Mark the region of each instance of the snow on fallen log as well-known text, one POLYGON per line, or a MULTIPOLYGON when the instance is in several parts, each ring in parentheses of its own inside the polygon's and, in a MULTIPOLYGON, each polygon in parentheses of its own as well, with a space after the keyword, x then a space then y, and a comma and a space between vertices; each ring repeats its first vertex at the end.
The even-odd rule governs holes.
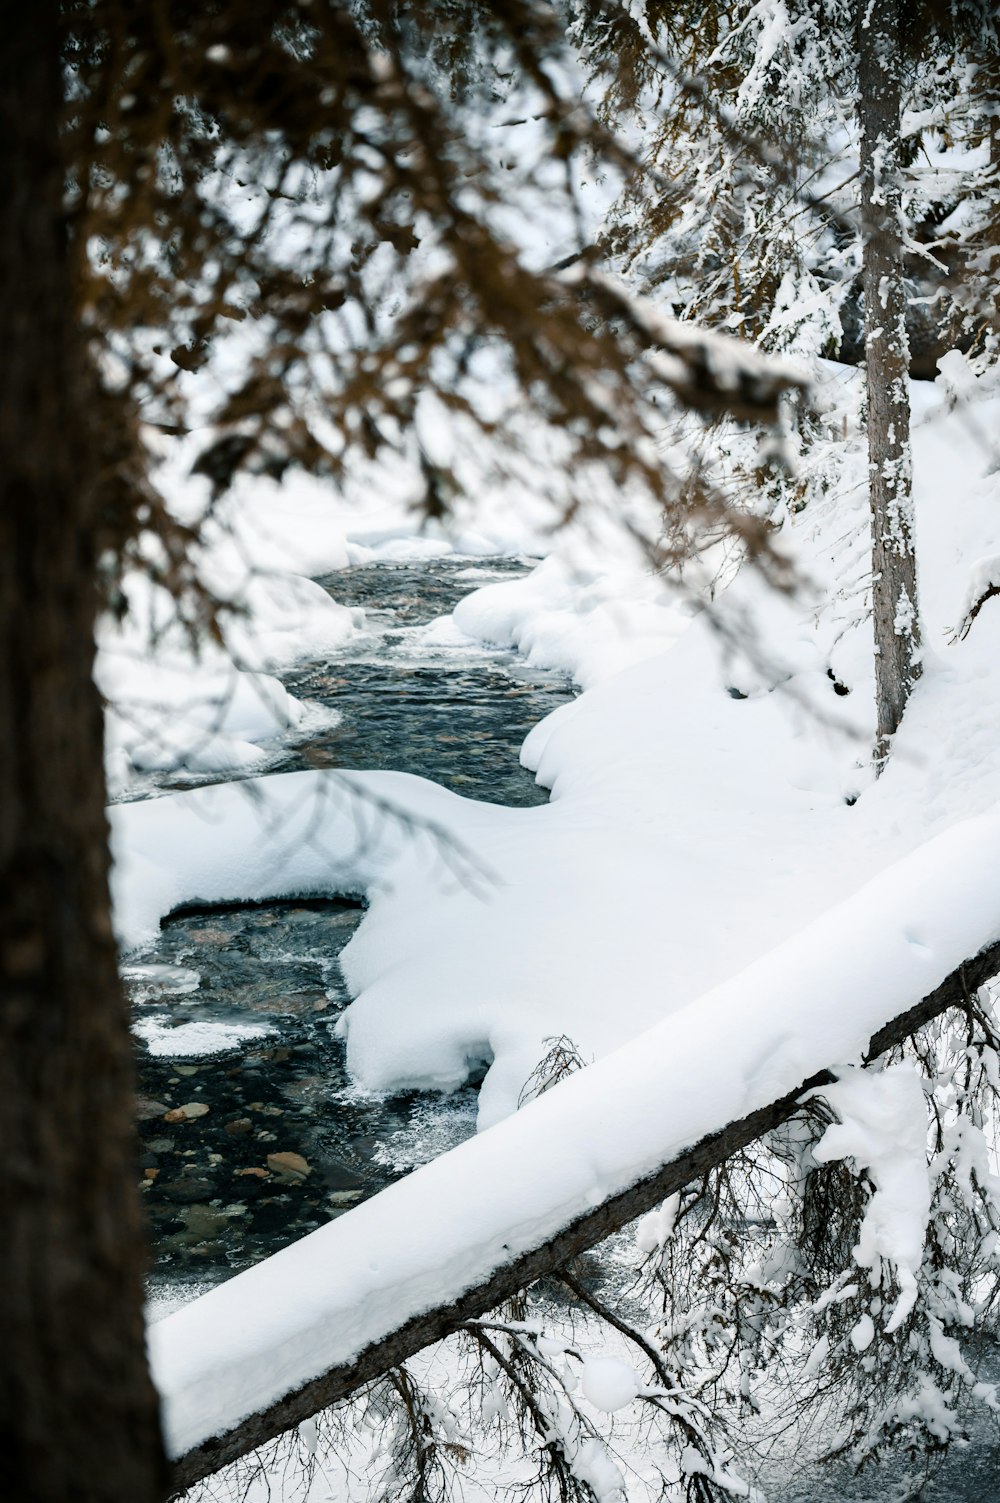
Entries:
POLYGON ((186 1486, 328 1404, 593 1243, 791 1114, 801 1090, 823 1083, 830 1068, 872 1057, 1000 971, 1000 813, 995 811, 955 826, 898 863, 747 969, 484 1133, 446 1154, 332 1223, 179 1310, 149 1329, 152 1368, 163 1399, 166 1438, 178 1486, 186 1486))

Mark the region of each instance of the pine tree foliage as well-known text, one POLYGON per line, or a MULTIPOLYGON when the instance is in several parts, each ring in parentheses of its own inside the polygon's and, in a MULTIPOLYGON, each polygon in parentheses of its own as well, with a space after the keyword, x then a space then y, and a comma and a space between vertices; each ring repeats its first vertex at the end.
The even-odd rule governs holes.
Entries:
MULTIPOLYGON (((636 6, 624 19, 594 4, 589 55, 597 71, 618 68, 605 107, 629 110, 665 183, 658 192, 651 173, 632 175, 607 235, 607 249, 678 316, 730 329, 763 348, 865 363, 872 526, 872 607, 876 672, 875 761, 882 768, 921 665, 921 630, 910 493, 909 411, 905 377, 934 375, 938 357, 958 344, 979 371, 996 360, 995 246, 1000 189, 995 109, 998 38, 995 8, 974 0, 942 4, 868 6, 855 0, 763 0, 759 3, 702 7, 636 6)), ((824 467, 808 449, 825 438, 814 413, 791 438, 785 474, 769 470, 723 427, 705 447, 746 490, 746 506, 770 507, 775 523, 802 508, 811 493, 809 475, 836 478, 835 451, 824 467)))
MULTIPOLYGON (((664 391, 698 410, 733 410, 742 421, 774 418, 777 396, 794 376, 729 355, 709 340, 678 339, 579 254, 568 273, 548 266, 531 247, 531 216, 559 215, 567 243, 583 251, 590 225, 579 198, 580 181, 601 171, 623 179, 642 168, 628 140, 587 103, 572 39, 575 7, 545 0, 505 0, 501 5, 300 0, 235 5, 159 0, 138 9, 117 0, 77 0, 64 6, 67 109, 64 136, 79 317, 87 338, 105 454, 107 559, 129 560, 142 529, 158 534, 158 577, 182 600, 191 592, 191 535, 169 518, 150 482, 149 432, 207 431, 195 464, 220 496, 240 471, 278 477, 296 465, 341 485, 360 465, 401 454, 421 472, 424 513, 443 516, 462 484, 454 452, 485 445, 497 483, 529 448, 534 486, 546 477, 561 513, 570 514, 596 483, 653 497, 666 517, 667 552, 685 553, 704 524, 736 532, 765 565, 770 559, 767 528, 704 487, 679 504, 677 479, 659 444, 664 391)), ((191 621, 208 611, 194 592, 191 621)))
MULTIPOLYGON (((862 226, 857 194, 857 8, 852 0, 786 0, 705 6, 646 5, 619 12, 598 2, 589 11, 588 54, 598 76, 613 75, 603 106, 608 115, 630 112, 662 177, 635 175, 623 193, 608 238, 609 249, 661 295, 674 314, 736 330, 767 348, 859 359, 862 226)), ((997 333, 990 277, 997 203, 995 116, 998 23, 993 7, 980 0, 901 7, 904 52, 903 181, 906 269, 912 292, 927 302, 909 308, 912 340, 940 353, 961 336, 975 355, 992 358, 997 333)))
POLYGON ((4 347, 3 496, 0 817, 4 879, 0 904, 5 1201, 12 1219, 2 1262, 4 1369, 0 1490, 9 1496, 156 1503, 166 1475, 143 1339, 141 1218, 134 1183, 129 1027, 115 968, 99 694, 92 676, 98 610, 125 610, 123 575, 133 563, 169 592, 193 638, 224 630, 224 609, 198 579, 198 524, 177 520, 159 494, 153 452, 160 432, 189 434, 216 501, 240 471, 279 477, 295 464, 340 483, 354 463, 402 453, 422 475, 425 512, 439 514, 462 479, 440 440, 442 411, 463 442, 488 440, 499 472, 545 435, 556 502, 569 513, 594 481, 650 496, 666 510, 667 553, 694 546, 705 518, 739 537, 764 567, 776 559, 768 526, 703 488, 693 509, 680 510, 674 475, 659 450, 659 395, 672 392, 697 409, 734 411, 745 421, 774 418, 779 393, 800 377, 656 318, 583 259, 565 276, 531 253, 525 225, 540 204, 558 203, 571 251, 583 249, 576 186, 584 159, 624 175, 633 164, 626 141, 598 122, 582 97, 569 32, 574 14, 563 4, 509 0, 497 4, 223 0, 42 0, 7 17, 0 110, 5 180, 0 320, 4 347), (523 116, 528 127, 515 152, 503 144, 523 116))
POLYGON ((996 1388, 975 1375, 982 1341, 996 1333, 995 1308, 1000 1285, 995 1255, 1000 1201, 990 1148, 997 1130, 997 1046, 992 997, 970 998, 968 1014, 938 1022, 881 1064, 887 1070, 903 1062, 920 1070, 929 1103, 927 1236, 911 1296, 902 1301, 899 1274, 883 1257, 864 1264, 859 1257, 878 1218, 878 1183, 851 1161, 828 1161, 820 1151, 824 1132, 835 1117, 821 1098, 808 1105, 797 1120, 686 1193, 639 1236, 651 1250, 648 1274, 662 1301, 658 1340, 709 1407, 718 1440, 741 1436, 744 1465, 752 1471, 783 1432, 814 1459, 847 1459, 855 1469, 882 1462, 894 1451, 918 1473, 952 1441, 965 1436, 978 1408, 987 1418, 999 1412, 996 1388))
MULTIPOLYGON (((663 458, 663 393, 708 417, 772 418, 793 377, 748 352, 839 353, 859 348, 862 227, 856 208, 856 73, 844 38, 856 15, 848 0, 790 0, 716 5, 364 0, 360 3, 70 0, 63 7, 66 208, 76 312, 86 341, 94 433, 102 461, 100 545, 106 599, 136 558, 172 591, 194 630, 218 630, 217 608, 197 584, 191 529, 171 516, 156 491, 151 432, 207 433, 196 460, 218 498, 241 471, 280 477, 295 465, 344 484, 357 466, 401 454, 421 472, 426 514, 442 515, 461 483, 460 464, 439 438, 442 411, 455 432, 487 439, 497 480, 536 454, 540 430, 556 456, 549 484, 567 516, 597 483, 651 496, 666 514, 664 556, 677 560, 721 536, 781 577, 771 524, 829 478, 829 463, 807 455, 801 493, 740 457, 753 497, 735 503, 707 466, 685 479, 663 458), (569 269, 540 263, 525 221, 554 202, 573 234, 569 269), (577 185, 602 174, 622 184, 616 221, 596 253, 577 185), (748 353, 738 358, 701 334, 684 339, 660 312, 739 335, 748 353), (637 300, 598 268, 606 253, 653 301, 637 300)), ((853 1253, 878 1190, 870 1176, 815 1156, 830 1117, 815 1103, 797 1125, 684 1193, 638 1230, 643 1282, 627 1310, 568 1269, 564 1284, 599 1329, 612 1330, 633 1351, 666 1497, 745 1497, 779 1394, 799 1396, 779 1426, 824 1418, 831 1452, 863 1465, 897 1447, 921 1457, 963 1433, 967 1407, 997 1405, 974 1371, 974 1341, 995 1326, 1000 1193, 985 1144, 995 1125, 1000 1053, 985 1003, 972 998, 962 1022, 929 1030, 909 1047, 931 1104, 929 1233, 906 1317, 891 1331, 877 1317, 902 1294, 898 1268, 875 1258, 860 1277, 853 1253)), ((960 336, 978 362, 994 359, 997 138, 996 22, 989 5, 914 6, 905 75, 903 198, 907 268, 934 338, 960 336)), ((493 1426, 533 1460, 532 1487, 586 1503, 615 1489, 607 1440, 580 1401, 572 1371, 583 1359, 549 1304, 502 1312, 466 1331, 466 1385, 443 1397, 401 1369, 361 1398, 371 1423, 384 1426, 380 1495, 438 1498, 493 1426), (456 1414, 455 1391, 473 1406, 468 1424, 456 1414)), ((575 1062, 561 1039, 525 1089, 530 1096, 575 1062)), ((314 1468, 316 1435, 294 1439, 314 1468)))

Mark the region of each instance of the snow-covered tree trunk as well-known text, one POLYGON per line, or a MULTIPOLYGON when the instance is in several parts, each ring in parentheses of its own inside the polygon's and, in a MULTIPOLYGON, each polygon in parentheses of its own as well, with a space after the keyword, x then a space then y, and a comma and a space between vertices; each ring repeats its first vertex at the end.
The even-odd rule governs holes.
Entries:
POLYGON ((58 8, 53 0, 8 11, 0 60, 0 350, 0 902, 0 1496, 25 1503, 155 1503, 166 1491, 156 1398, 146 1367, 143 1318, 144 1237, 136 1185, 131 1048, 110 920, 100 700, 92 677, 99 527, 105 510, 88 433, 93 422, 75 333, 60 146, 61 80, 58 8))
POLYGON ((901 6, 898 0, 858 0, 858 112, 861 140, 861 197, 864 243, 863 258, 867 407, 873 574, 872 592, 876 678, 876 763, 883 766, 912 688, 920 674, 920 638, 911 490, 910 417, 907 384, 909 357, 906 329, 901 226, 900 154, 901 6))

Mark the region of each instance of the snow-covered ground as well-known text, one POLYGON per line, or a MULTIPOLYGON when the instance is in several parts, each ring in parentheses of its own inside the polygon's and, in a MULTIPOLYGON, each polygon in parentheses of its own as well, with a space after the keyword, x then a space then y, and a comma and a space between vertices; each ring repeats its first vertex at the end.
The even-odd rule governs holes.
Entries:
MULTIPOLYGON (((369 1089, 452 1088, 485 1062, 479 1136, 311 1237, 158 1324, 152 1338, 172 1449, 178 1452, 364 1345, 400 1320, 471 1283, 515 1248, 532 1247, 573 1216, 699 1137, 794 1086, 822 1065, 850 1065, 875 1027, 925 994, 960 960, 1000 935, 1000 746, 993 709, 1000 686, 1000 604, 988 601, 964 640, 954 640, 973 578, 987 579, 1000 548, 1000 493, 989 436, 997 430, 1000 402, 951 361, 936 386, 914 388, 918 557, 926 649, 924 668, 887 770, 876 783, 870 772, 872 677, 865 595, 867 504, 855 374, 826 366, 819 394, 830 435, 846 433, 831 489, 785 523, 785 544, 803 583, 794 599, 777 598, 745 571, 712 609, 692 614, 601 523, 573 531, 527 579, 477 590, 435 631, 515 643, 535 661, 570 669, 587 691, 530 734, 522 758, 553 795, 547 807, 515 810, 475 803, 403 774, 304 773, 182 794, 114 810, 117 921, 125 944, 143 942, 176 904, 323 892, 366 893, 369 912, 342 959, 355 1000, 343 1018, 350 1070, 369 1089), (567 1035, 594 1066, 515 1115, 520 1092, 551 1036, 567 1035)), ((316 539, 312 500, 302 510, 300 569, 330 568, 374 547, 430 547, 396 518, 316 539)), ((915 1231, 898 1218, 878 1254, 910 1269, 915 1231)), ((890 1185, 902 1174, 899 1159, 865 1139, 890 1185)), ((901 1107, 899 1143, 914 1141, 901 1107)))
MULTIPOLYGON (((996 420, 996 397, 947 412, 947 389, 915 388, 915 452, 925 665, 889 768, 876 784, 870 772, 872 678, 870 632, 864 609, 866 506, 860 436, 848 450, 837 488, 786 525, 787 546, 804 581, 798 599, 783 599, 744 572, 712 610, 694 616, 643 570, 637 552, 578 530, 525 579, 476 590, 437 630, 518 644, 534 661, 569 668, 589 689, 530 734, 521 757, 552 792, 550 805, 525 811, 478 805, 422 781, 390 775, 352 780, 377 802, 350 799, 337 773, 259 780, 238 789, 203 790, 116 812, 118 922, 126 944, 148 939, 169 908, 194 899, 228 901, 316 891, 367 892, 370 912, 342 959, 355 999, 344 1020, 351 1071, 370 1089, 456 1086, 476 1061, 491 1063, 482 1094, 482 1125, 509 1114, 549 1035, 568 1034, 586 1058, 600 1056, 765 953, 885 867, 962 818, 989 809, 1000 795, 1000 756, 988 711, 999 667, 1000 612, 987 603, 965 641, 952 641, 976 560, 1000 552, 995 477, 984 477, 992 456, 974 435, 996 420), (450 840, 410 839, 377 804, 379 799, 441 827, 450 840)), ((823 396, 832 430, 857 418, 854 378, 830 367, 823 396)))
MULTIPOLYGON (((179 620, 174 596, 141 569, 133 569, 124 580, 121 620, 107 616, 100 630, 96 678, 107 701, 106 737, 109 784, 115 794, 134 792, 148 773, 239 775, 266 767, 270 747, 286 730, 305 730, 332 712, 296 701, 272 674, 302 658, 334 654, 362 635, 363 612, 338 605, 315 579, 351 565, 383 560, 541 553, 551 544, 551 515, 528 496, 494 516, 482 505, 466 506, 449 529, 424 524, 408 493, 405 476, 386 475, 388 499, 354 495, 339 500, 313 478, 299 475, 282 486, 260 478, 241 478, 224 502, 210 502, 206 484, 187 473, 193 450, 182 447, 167 458, 161 480, 177 519, 198 527, 197 572, 211 599, 225 604, 224 643, 198 631, 194 642, 179 620)), ((160 564, 159 550, 150 543, 150 565, 160 564)))
MULTIPOLYGON (((330 1367, 345 1364, 414 1315, 450 1302, 517 1255, 543 1244, 564 1226, 709 1134, 780 1097, 817 1071, 859 1058, 873 1031, 927 993, 964 959, 1000 936, 1000 811, 961 823, 883 873, 774 950, 477 1137, 451 1150, 341 1218, 212 1291, 151 1328, 153 1371, 166 1403, 167 1438, 174 1455, 182 1453, 330 1367), (942 910, 940 885, 952 894, 954 907, 942 910)), ((858 1121, 825 1144, 828 1159, 849 1153, 882 1169, 865 1250, 870 1259, 884 1256, 901 1271, 904 1298, 913 1286, 914 1218, 920 1218, 920 1199, 899 1197, 898 1182, 910 1189, 906 1149, 914 1147, 913 1102, 924 1102, 913 1067, 899 1067, 872 1101, 851 1073, 832 1090, 835 1105, 858 1103, 858 1121)), ((923 1166, 923 1130, 915 1136, 923 1166)))

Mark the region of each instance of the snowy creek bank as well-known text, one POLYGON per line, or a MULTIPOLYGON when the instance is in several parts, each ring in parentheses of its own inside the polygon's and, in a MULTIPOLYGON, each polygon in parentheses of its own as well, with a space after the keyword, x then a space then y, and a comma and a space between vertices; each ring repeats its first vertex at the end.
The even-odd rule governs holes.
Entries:
MULTIPOLYGON (((383 1096, 351 1088, 335 1023, 349 999, 337 958, 362 919, 359 902, 313 899, 291 902, 190 907, 167 918, 155 943, 129 956, 124 972, 134 1003, 140 1094, 140 1180, 153 1235, 153 1289, 190 1281, 209 1284, 255 1262, 338 1215, 475 1130, 476 1090, 473 1084, 447 1096, 415 1092, 383 1096)), ((271 749, 269 770, 387 767, 421 775, 464 795, 513 807, 545 803, 546 794, 518 764, 518 747, 535 722, 572 696, 564 675, 524 668, 513 650, 479 647, 445 630, 438 620, 476 586, 525 573, 525 566, 506 559, 476 561, 445 558, 415 563, 374 563, 342 571, 322 581, 339 602, 365 610, 365 630, 337 655, 299 663, 281 677, 289 692, 339 712, 311 717, 308 736, 293 732, 271 749)), ((170 775, 157 780, 162 788, 188 787, 211 780, 170 775)))

